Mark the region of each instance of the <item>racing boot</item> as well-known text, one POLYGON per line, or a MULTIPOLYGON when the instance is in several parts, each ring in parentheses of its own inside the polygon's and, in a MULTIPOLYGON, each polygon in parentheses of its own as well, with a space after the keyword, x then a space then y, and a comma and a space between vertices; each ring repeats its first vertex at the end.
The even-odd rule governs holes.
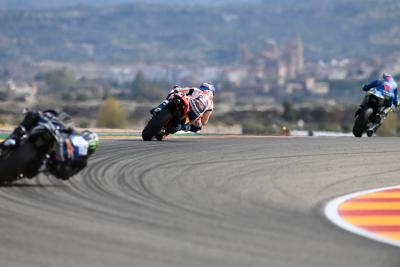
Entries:
POLYGON ((162 102, 156 107, 150 110, 151 115, 153 115, 153 116, 160 112, 168 103, 169 101, 167 100, 165 100, 162 102))

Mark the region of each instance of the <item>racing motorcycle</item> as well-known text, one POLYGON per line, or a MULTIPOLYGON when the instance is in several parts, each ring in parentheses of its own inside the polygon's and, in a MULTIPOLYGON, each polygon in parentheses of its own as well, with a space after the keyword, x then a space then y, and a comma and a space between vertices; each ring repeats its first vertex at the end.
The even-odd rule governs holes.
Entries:
POLYGON ((357 110, 355 117, 354 125, 352 131, 355 137, 362 137, 363 133, 366 133, 368 137, 371 137, 374 133, 380 126, 386 118, 388 114, 391 109, 384 105, 385 101, 385 97, 377 93, 374 88, 366 93, 361 109, 357 110))
POLYGON ((40 169, 46 161, 51 160, 51 155, 55 147, 60 141, 61 131, 65 129, 63 123, 55 117, 40 116, 35 126, 21 138, 17 146, 9 147, 0 146, 0 184, 7 184, 23 178, 32 178, 38 174, 40 169))
POLYGON ((159 141, 163 140, 165 136, 175 133, 179 123, 183 121, 188 122, 189 120, 188 116, 189 108, 189 98, 185 95, 179 92, 175 92, 167 99, 168 103, 158 112, 154 115, 152 117, 145 127, 142 132, 142 137, 144 141, 151 141, 154 137, 159 141))

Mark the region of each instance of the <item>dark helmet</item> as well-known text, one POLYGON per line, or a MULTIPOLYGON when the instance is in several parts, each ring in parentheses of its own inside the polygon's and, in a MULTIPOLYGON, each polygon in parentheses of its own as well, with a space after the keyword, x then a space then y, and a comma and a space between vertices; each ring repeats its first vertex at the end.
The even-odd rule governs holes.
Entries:
POLYGON ((99 144, 99 139, 97 134, 88 130, 86 130, 82 132, 82 137, 87 141, 89 145, 88 150, 89 154, 93 153, 97 148, 99 144))
POLYGON ((57 111, 52 109, 47 109, 49 110, 45 110, 42 112, 43 114, 44 115, 51 118, 53 117, 57 117, 59 115, 59 111, 58 113, 57 111))
POLYGON ((382 79, 385 81, 391 81, 393 78, 391 74, 387 73, 383 73, 382 75, 382 79))
POLYGON ((215 87, 211 84, 207 83, 203 83, 199 88, 200 90, 204 91, 208 90, 212 92, 214 95, 216 90, 215 87))
POLYGON ((57 116, 57 119, 63 122, 67 127, 74 128, 74 123, 71 116, 65 112, 59 112, 57 116))
POLYGON ((51 109, 49 109, 44 111, 43 110, 42 114, 47 117, 52 119, 55 118, 59 121, 63 123, 67 128, 73 129, 74 127, 74 123, 71 116, 65 112, 59 112, 55 110, 51 109))

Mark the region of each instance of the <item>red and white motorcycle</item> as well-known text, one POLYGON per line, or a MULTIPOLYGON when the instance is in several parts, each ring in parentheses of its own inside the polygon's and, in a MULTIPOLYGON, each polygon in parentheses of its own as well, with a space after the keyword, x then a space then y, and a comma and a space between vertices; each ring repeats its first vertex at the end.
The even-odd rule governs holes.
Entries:
POLYGON ((151 141, 154 137, 159 141, 163 140, 164 137, 170 134, 175 133, 178 126, 180 122, 185 121, 189 121, 188 115, 189 109, 189 97, 181 93, 177 92, 170 95, 167 100, 168 102, 159 112, 155 113, 145 127, 142 132, 142 137, 144 141, 151 141))

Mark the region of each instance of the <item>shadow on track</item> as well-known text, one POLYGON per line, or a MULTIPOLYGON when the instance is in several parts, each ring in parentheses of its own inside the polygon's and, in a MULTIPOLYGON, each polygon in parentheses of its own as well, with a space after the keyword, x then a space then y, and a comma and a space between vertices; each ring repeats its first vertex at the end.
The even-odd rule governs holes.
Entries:
POLYGON ((18 183, 12 184, 0 184, 0 189, 3 188, 51 188, 64 187, 67 185, 63 184, 40 184, 22 183, 18 183))
POLYGON ((183 138, 167 138, 160 141, 152 140, 154 141, 144 141, 141 139, 115 139, 112 141, 117 142, 138 142, 150 144, 159 143, 159 144, 164 143, 192 143, 194 138, 195 140, 196 138, 194 137, 187 137, 183 138))

